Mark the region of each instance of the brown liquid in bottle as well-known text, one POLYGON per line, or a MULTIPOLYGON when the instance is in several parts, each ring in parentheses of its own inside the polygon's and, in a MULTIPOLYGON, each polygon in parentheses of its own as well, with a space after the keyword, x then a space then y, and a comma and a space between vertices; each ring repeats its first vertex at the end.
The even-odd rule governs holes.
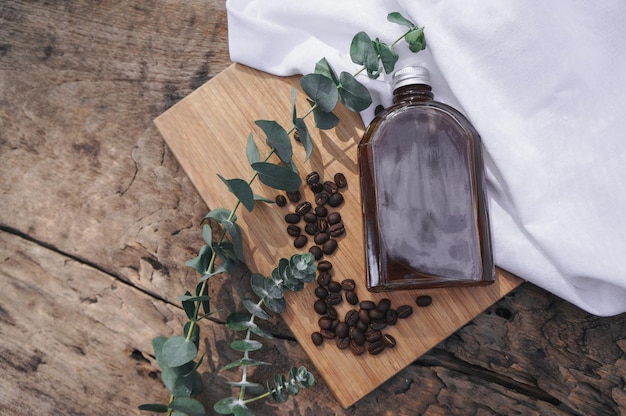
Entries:
POLYGON ((377 116, 367 129, 359 146, 359 155, 366 252, 367 286, 370 291, 488 284, 494 281, 495 272, 491 247, 489 223, 485 193, 482 153, 480 136, 464 116, 451 107, 433 100, 433 95, 428 84, 428 72, 422 67, 408 67, 394 74, 394 105, 377 116))

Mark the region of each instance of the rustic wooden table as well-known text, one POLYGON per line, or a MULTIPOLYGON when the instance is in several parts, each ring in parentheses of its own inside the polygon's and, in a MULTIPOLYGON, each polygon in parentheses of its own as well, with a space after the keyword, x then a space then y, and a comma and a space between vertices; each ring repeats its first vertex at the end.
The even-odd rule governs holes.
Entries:
MULTIPOLYGON (((153 124, 155 118, 230 64, 227 48, 227 19, 223 0, 139 0, 130 2, 73 0, 64 2, 2 1, 0 10, 0 415, 62 414, 67 415, 141 414, 136 407, 143 402, 166 402, 168 397, 152 354, 151 338, 179 332, 184 318, 176 297, 195 286, 197 275, 183 263, 194 256, 202 243, 198 223, 208 211, 153 124)), ((253 407, 258 415, 436 415, 536 414, 541 415, 626 415, 626 315, 604 318, 592 316, 527 282, 349 409, 342 409, 319 376, 316 385, 281 405, 259 403, 253 407)), ((228 346, 234 335, 220 323, 248 289, 244 279, 220 278, 211 283, 214 306, 223 309, 213 322, 204 322, 202 343, 208 354, 201 369, 205 390, 201 399, 209 410, 217 399, 231 394, 225 382, 238 376, 220 367, 235 357, 228 346)), ((256 374, 262 376, 285 371, 294 363, 313 366, 280 318, 269 328, 277 335, 262 357, 275 365, 256 374)))

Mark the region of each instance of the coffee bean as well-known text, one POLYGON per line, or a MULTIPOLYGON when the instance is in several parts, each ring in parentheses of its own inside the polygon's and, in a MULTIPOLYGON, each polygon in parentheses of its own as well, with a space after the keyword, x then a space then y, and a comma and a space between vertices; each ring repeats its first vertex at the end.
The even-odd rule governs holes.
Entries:
POLYGON ((328 215, 327 220, 330 225, 333 225, 341 222, 341 215, 337 212, 333 212, 328 215))
POLYGON ((383 321, 373 321, 369 323, 370 329, 379 331, 387 327, 387 323, 383 321))
POLYGON ((335 328, 334 330, 336 335, 341 338, 349 336, 348 335, 349 329, 349 325, 345 322, 339 322, 335 328))
POLYGON ((376 304, 372 301, 368 300, 364 301, 362 301, 359 306, 360 306, 361 309, 369 310, 374 309, 376 308, 376 304))
POLYGON ((403 319, 409 317, 413 312, 413 308, 409 305, 403 305, 397 308, 398 318, 399 318, 403 319))
POLYGON ((290 213, 285 215, 285 221, 290 224, 296 224, 300 221, 301 217, 299 214, 295 213, 290 213))
POLYGON ((397 344, 395 339, 392 335, 388 334, 384 334, 383 337, 383 341, 386 347, 390 348, 394 348, 397 344))
POLYGON ((347 186, 347 180, 344 174, 339 172, 334 175, 334 181, 338 188, 343 188, 347 186))
POLYGON ((323 257, 323 253, 321 248, 318 246, 313 246, 309 248, 309 251, 313 256, 315 260, 319 260, 323 257))
POLYGON ((291 236, 296 237, 300 235, 301 233, 301 228, 298 226, 294 224, 289 224, 287 227, 287 234, 291 236))
POLYGON ((334 193, 328 198, 327 203, 332 207, 337 207, 341 205, 344 201, 344 199, 341 193, 334 193))
POLYGON ((330 292, 325 299, 326 303, 329 305, 338 305, 342 303, 343 302, 343 298, 340 292, 330 292))
POLYGON ((331 262, 326 260, 322 261, 317 264, 317 270, 323 272, 329 271, 331 270, 333 266, 331 262))
POLYGON ((299 190, 297 190, 295 191, 286 193, 288 199, 292 202, 296 203, 296 202, 300 201, 301 197, 301 194, 299 190))
POLYGON ((317 279, 317 283, 322 286, 327 286, 330 281, 331 281, 332 277, 332 275, 327 271, 323 271, 318 274, 317 279))
POLYGON ((357 328, 354 328, 351 332, 351 336, 353 340, 357 345, 361 345, 365 344, 366 340, 365 336, 363 331, 357 328))
POLYGON ((365 335, 366 341, 372 343, 372 342, 376 342, 382 339, 382 334, 379 330, 375 330, 371 329, 367 331, 366 331, 364 335, 365 335))
POLYGON ((301 142, 301 141, 298 130, 296 130, 295 132, 294 130, 293 137, 296 142, 301 142))
POLYGON ((358 313, 359 315, 359 321, 365 324, 369 324, 370 320, 368 310, 364 309, 360 309, 358 313))
POLYGON ((355 325, 355 328, 359 330, 363 333, 369 329, 368 323, 365 323, 363 322, 359 319, 355 325))
POLYGON ((338 223, 330 226, 328 232, 332 237, 338 237, 344 234, 345 234, 345 229, 343 223, 338 223))
POLYGON ((319 245, 323 245, 325 242, 329 240, 330 236, 328 233, 322 232, 317 232, 319 233, 314 236, 314 240, 315 244, 319 245))
POLYGON ((335 331, 336 326, 340 323, 339 319, 335 318, 332 319, 331 328, 329 328, 333 331, 335 331))
POLYGON ((324 206, 316 206, 314 210, 316 215, 321 218, 326 217, 328 214, 328 209, 324 206))
POLYGON ((312 207, 311 203, 307 201, 305 201, 298 204, 295 209, 295 212, 301 216, 311 211, 312 207))
POLYGON ((358 320, 358 313, 355 309, 351 309, 346 312, 346 314, 344 320, 349 326, 354 326, 358 320))
POLYGON ((432 302, 432 297, 428 295, 421 295, 416 298, 416 304, 420 307, 425 307, 429 306, 432 302))
POLYGON ((331 292, 340 292, 342 288, 340 283, 336 281, 330 281, 327 286, 328 286, 328 290, 331 292))
POLYGON ((330 330, 332 326, 332 319, 326 316, 321 316, 318 321, 318 325, 320 328, 321 329, 325 329, 330 330))
POLYGON ((338 191, 338 189, 337 184, 331 181, 327 181, 323 183, 324 191, 331 195, 337 193, 338 191))
POLYGON ((390 309, 386 312, 385 317, 385 322, 389 325, 394 325, 397 323, 398 317, 397 311, 393 309, 390 309))
POLYGON ((318 172, 314 171, 311 171, 306 177, 306 181, 308 185, 312 185, 319 182, 320 180, 320 176, 318 172))
POLYGON ((308 239, 305 235, 301 234, 295 238, 293 243, 294 247, 299 249, 302 248, 307 244, 308 240, 308 239))
POLYGON ((326 314, 331 318, 335 320, 338 319, 338 313, 336 309, 331 305, 327 305, 327 309, 326 314))
POLYGON ((319 346, 323 343, 323 339, 324 339, 321 333, 319 332, 313 332, 311 335, 311 339, 314 345, 319 346))
POLYGON ((321 286, 317 286, 314 292, 315 294, 318 299, 324 299, 326 298, 328 294, 328 290, 325 287, 321 286))
POLYGON ((338 349, 346 349, 349 347, 350 343, 350 339, 347 337, 342 337, 344 338, 338 337, 336 343, 338 349))
POLYGON ((313 236, 318 232, 317 227, 318 226, 314 223, 307 223, 304 229, 307 234, 313 236))
POLYGON ((367 349, 368 351, 371 355, 377 355, 381 353, 385 348, 385 345, 383 341, 377 341, 370 344, 367 349))
POLYGON ((322 246, 322 250, 324 254, 328 255, 333 254, 336 250, 338 246, 338 245, 337 241, 333 239, 328 239, 322 246))
POLYGON ((385 316, 385 312, 380 311, 379 309, 372 309, 370 310, 369 311, 369 315, 371 320, 384 320, 385 316))
POLYGON ((319 218, 316 224, 318 233, 327 232, 329 229, 329 227, 328 223, 325 218, 319 218))
POLYGON ((324 184, 317 182, 319 183, 317 183, 310 185, 310 188, 313 193, 317 194, 323 191, 324 190, 323 185, 324 184))
POLYGON ((363 344, 357 344, 353 339, 350 343, 350 349, 353 354, 358 356, 363 354, 366 350, 363 344))
POLYGON ((317 222, 317 218, 318 218, 315 214, 311 212, 308 212, 303 215, 303 218, 306 223, 310 223, 312 224, 317 222))
POLYGON ((391 305, 391 303, 390 299, 386 298, 384 298, 380 300, 377 306, 377 309, 385 313, 390 309, 391 305))
POLYGON ((322 336, 327 339, 334 339, 335 337, 335 332, 329 329, 322 329, 319 331, 322 336))
POLYGON ((341 282, 341 286, 344 291, 351 291, 355 289, 356 285, 355 281, 352 279, 345 279, 341 282))
POLYGON ((320 192, 315 195, 315 200, 316 204, 321 206, 326 204, 329 200, 330 195, 328 193, 324 192, 320 192))
POLYGON ((279 207, 283 207, 287 204, 287 200, 285 196, 283 195, 277 195, 275 198, 275 202, 279 207))
POLYGON ((314 302, 314 309, 318 314, 323 315, 326 313, 327 313, 327 305, 325 301, 321 299, 319 299, 314 302))
POLYGON ((347 291, 345 294, 346 301, 350 304, 352 305, 356 305, 360 302, 359 301, 358 297, 355 291, 347 291))

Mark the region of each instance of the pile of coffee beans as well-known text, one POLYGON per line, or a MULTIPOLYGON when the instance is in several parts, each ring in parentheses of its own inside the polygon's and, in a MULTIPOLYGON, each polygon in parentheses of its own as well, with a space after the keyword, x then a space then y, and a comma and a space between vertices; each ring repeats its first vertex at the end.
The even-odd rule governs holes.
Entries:
POLYGON ((359 301, 355 291, 356 283, 351 279, 345 279, 340 282, 333 278, 332 265, 329 261, 318 262, 317 286, 315 292, 317 299, 314 304, 314 310, 320 317, 318 322, 319 330, 312 333, 311 338, 312 342, 318 346, 327 341, 333 340, 339 349, 349 349, 354 355, 360 355, 366 352, 372 355, 378 355, 387 348, 393 348, 397 345, 395 338, 390 334, 383 332, 385 328, 396 324, 399 319, 407 318, 413 314, 413 308, 409 305, 402 305, 396 309, 392 308, 391 301, 386 298, 382 299, 377 303, 370 300, 359 301), (359 308, 350 308, 342 318, 335 307, 343 302, 344 295, 347 302, 359 308))
POLYGON ((319 173, 314 171, 306 175, 306 182, 314 195, 314 203, 303 199, 301 191, 288 192, 284 195, 277 195, 275 201, 278 206, 285 207, 289 199, 295 205, 294 210, 286 214, 284 218, 287 225, 287 234, 292 237, 294 248, 301 249, 309 245, 309 239, 314 240, 309 250, 316 260, 320 260, 325 255, 332 255, 338 248, 338 242, 337 238, 343 236, 346 232, 340 213, 332 209, 339 207, 345 202, 341 190, 347 187, 347 181, 344 174, 338 173, 334 175, 333 181, 323 181, 319 173))

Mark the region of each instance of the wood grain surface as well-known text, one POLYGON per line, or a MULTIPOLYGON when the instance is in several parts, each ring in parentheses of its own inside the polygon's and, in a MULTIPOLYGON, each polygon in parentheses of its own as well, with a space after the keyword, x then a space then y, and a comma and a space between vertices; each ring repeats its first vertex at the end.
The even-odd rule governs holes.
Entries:
MULTIPOLYGON (((313 310, 315 284, 308 285, 303 292, 288 295, 284 319, 342 406, 348 407, 447 337, 520 284, 521 280, 498 270, 496 282, 486 287, 440 289, 420 291, 395 291, 384 293, 369 293, 365 288, 364 244, 357 158, 357 147, 364 129, 359 116, 339 105, 334 111, 342 122, 335 128, 321 132, 308 122, 315 149, 310 159, 305 162, 302 146, 294 146, 294 161, 302 175, 316 170, 322 177, 322 181, 332 179, 339 171, 346 176, 349 186, 341 192, 345 201, 337 210, 348 233, 338 239, 340 248, 334 253, 323 258, 333 263, 333 280, 339 282, 349 277, 357 282, 356 292, 360 300, 372 300, 377 303, 384 298, 390 299, 394 308, 404 305, 412 306, 416 312, 408 319, 399 320, 397 325, 384 329, 398 341, 397 347, 376 356, 367 354, 355 357, 349 350, 340 351, 332 339, 318 347, 311 342, 311 334, 320 329, 317 320, 319 316, 313 310), (428 308, 418 310, 414 300, 420 293, 434 296, 434 303, 428 308)), ((249 177, 253 174, 244 150, 251 131, 265 154, 270 150, 264 144, 265 134, 253 124, 255 120, 275 120, 289 131, 292 89, 296 91, 296 107, 303 113, 308 107, 306 96, 299 87, 299 77, 278 78, 241 65, 232 65, 156 119, 157 127, 209 207, 233 207, 237 201, 218 177, 249 177)), ((295 210, 296 202, 285 207, 257 203, 251 213, 242 208, 236 212, 243 232, 247 263, 255 271, 268 277, 281 259, 315 245, 311 240, 302 250, 296 250, 286 233, 284 215, 295 210)), ((255 180, 252 187, 255 193, 273 199, 278 192, 255 180)), ((336 307, 341 321, 349 309, 359 309, 344 302, 336 307)), ((302 198, 315 204, 314 196, 307 186, 301 186, 302 198)))
MULTIPOLYGON (((161 136, 152 120, 231 65, 227 49, 227 15, 222 0, 46 1, 0 1, 0 375, 0 412, 1 416, 146 414, 136 410, 141 402, 169 400, 149 345, 153 336, 178 334, 184 315, 176 298, 196 285, 196 273, 183 265, 203 245, 198 224, 209 209, 161 136)), ((343 409, 320 374, 314 370, 317 384, 281 405, 261 401, 253 404, 256 415, 626 415, 626 315, 597 318, 526 282, 347 409, 343 409)), ((208 353, 200 370, 205 388, 200 398, 210 410, 213 403, 231 393, 226 381, 240 378, 236 372, 222 370, 223 365, 238 357, 228 346, 235 336, 222 322, 250 290, 245 280, 225 277, 211 282, 211 295, 221 312, 201 326, 201 344, 208 353)), ((274 364, 253 373, 254 380, 261 381, 296 364, 316 368, 283 319, 277 318, 268 324, 275 338, 265 346, 263 359, 274 364)))

